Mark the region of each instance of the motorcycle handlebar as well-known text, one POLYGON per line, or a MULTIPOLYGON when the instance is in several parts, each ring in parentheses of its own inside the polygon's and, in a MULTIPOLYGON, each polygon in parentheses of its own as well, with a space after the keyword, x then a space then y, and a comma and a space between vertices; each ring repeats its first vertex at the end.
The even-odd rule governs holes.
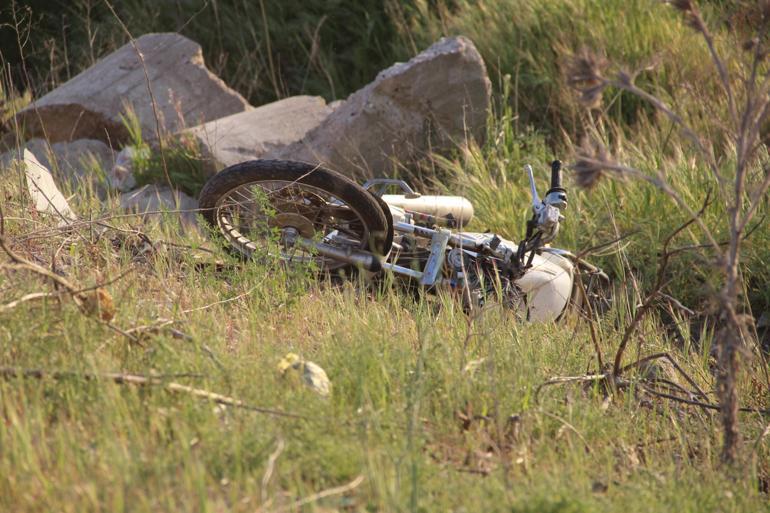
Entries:
POLYGON ((560 160, 554 160, 551 165, 551 190, 558 189, 562 189, 561 170, 562 164, 560 160))

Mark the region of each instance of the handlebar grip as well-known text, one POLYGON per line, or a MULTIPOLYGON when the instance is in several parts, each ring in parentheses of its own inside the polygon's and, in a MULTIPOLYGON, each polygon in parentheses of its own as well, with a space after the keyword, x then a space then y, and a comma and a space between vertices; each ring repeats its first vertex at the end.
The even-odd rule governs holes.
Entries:
POLYGON ((551 189, 562 189, 561 170, 562 164, 560 160, 554 160, 551 165, 551 189))

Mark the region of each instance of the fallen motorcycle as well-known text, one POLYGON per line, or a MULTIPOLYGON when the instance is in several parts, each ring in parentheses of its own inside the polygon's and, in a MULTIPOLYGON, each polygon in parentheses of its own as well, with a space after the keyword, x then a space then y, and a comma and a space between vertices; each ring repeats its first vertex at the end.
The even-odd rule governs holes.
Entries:
POLYGON ((423 195, 415 191, 404 181, 392 179, 371 179, 361 186, 336 172, 306 163, 280 160, 254 160, 231 166, 212 177, 202 189, 199 202, 204 218, 223 237, 227 247, 245 258, 272 255, 288 262, 314 263, 325 271, 332 272, 353 267, 373 273, 390 272, 430 290, 445 288, 458 294, 467 310, 471 310, 493 300, 519 312, 531 321, 550 321, 560 318, 570 305, 594 311, 607 310, 609 279, 605 273, 566 250, 549 246, 558 233, 568 197, 561 180, 561 162, 553 161, 551 168, 551 185, 543 200, 539 199, 532 167, 525 166, 530 181, 533 214, 527 225, 525 238, 517 244, 496 234, 461 231, 473 218, 473 206, 467 199, 457 196, 423 195), (395 187, 399 194, 386 194, 395 187))

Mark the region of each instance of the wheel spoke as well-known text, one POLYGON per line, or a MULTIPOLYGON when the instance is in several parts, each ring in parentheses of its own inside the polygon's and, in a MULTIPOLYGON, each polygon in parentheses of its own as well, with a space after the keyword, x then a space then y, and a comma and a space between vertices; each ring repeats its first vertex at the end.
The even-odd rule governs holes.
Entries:
MULTIPOLYGON (((319 188, 298 182, 266 181, 259 181, 239 186, 227 193, 217 204, 217 218, 223 216, 240 237, 239 241, 244 238, 258 247, 270 246, 271 227, 281 227, 281 223, 299 222, 306 230, 310 229, 322 237, 336 230, 342 237, 329 239, 331 244, 361 249, 366 247, 369 242, 369 234, 366 222, 352 207, 326 191, 319 188), (271 219, 275 216, 284 215, 275 225, 271 219)), ((313 257, 308 251, 294 247, 290 254, 280 249, 281 258, 291 261, 307 261, 314 258, 331 267, 338 264, 317 256, 313 257)))

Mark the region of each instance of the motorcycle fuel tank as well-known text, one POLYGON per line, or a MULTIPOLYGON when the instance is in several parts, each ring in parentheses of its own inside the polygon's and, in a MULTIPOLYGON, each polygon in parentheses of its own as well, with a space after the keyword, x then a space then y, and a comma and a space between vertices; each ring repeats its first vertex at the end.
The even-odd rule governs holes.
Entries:
POLYGON ((383 201, 389 205, 401 208, 407 211, 411 211, 440 218, 452 217, 459 225, 465 225, 469 223, 473 217, 474 209, 470 201, 463 197, 459 196, 439 196, 417 195, 413 197, 406 195, 382 195, 383 201))

